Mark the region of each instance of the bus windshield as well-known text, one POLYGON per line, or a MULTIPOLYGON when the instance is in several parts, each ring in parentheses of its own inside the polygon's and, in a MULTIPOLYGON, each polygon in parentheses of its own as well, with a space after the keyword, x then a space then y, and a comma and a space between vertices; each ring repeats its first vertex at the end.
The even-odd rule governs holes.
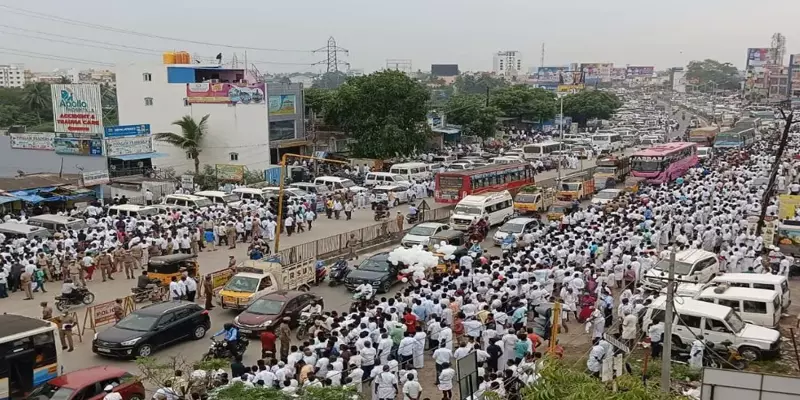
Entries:
POLYGON ((657 157, 643 157, 641 158, 633 158, 632 163, 632 170, 642 172, 651 172, 662 171, 665 166, 665 162, 663 158, 657 157))

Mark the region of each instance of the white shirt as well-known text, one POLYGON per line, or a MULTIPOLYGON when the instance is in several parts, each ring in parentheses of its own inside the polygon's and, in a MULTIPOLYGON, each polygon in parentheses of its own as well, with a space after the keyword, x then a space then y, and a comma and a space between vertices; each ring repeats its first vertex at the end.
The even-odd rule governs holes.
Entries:
POLYGON ((197 291, 197 283, 193 278, 189 277, 188 276, 185 282, 186 290, 188 292, 192 292, 197 291))
POLYGON ((380 372, 376 377, 374 381, 377 386, 377 399, 394 399, 396 396, 396 394, 394 386, 398 384, 398 380, 395 374, 390 372, 380 372))
POLYGON ((121 394, 116 392, 113 392, 106 394, 103 399, 104 400, 123 400, 123 398, 121 394))
POLYGON ((403 386, 402 390, 404 395, 404 399, 414 399, 418 398, 422 390, 422 386, 416 381, 407 381, 403 386))

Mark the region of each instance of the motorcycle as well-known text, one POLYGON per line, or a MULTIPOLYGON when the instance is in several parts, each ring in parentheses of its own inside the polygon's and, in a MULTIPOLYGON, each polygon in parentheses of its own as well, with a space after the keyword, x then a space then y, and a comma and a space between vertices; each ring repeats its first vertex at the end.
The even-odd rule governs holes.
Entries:
POLYGON ((721 363, 720 367, 726 369, 730 368, 738 370, 745 370, 748 366, 748 360, 741 355, 736 347, 734 347, 732 342, 728 340, 724 340, 721 344, 725 349, 715 350, 716 355, 725 361, 721 363))
POLYGON ((419 215, 417 214, 408 214, 406 217, 407 222, 410 224, 414 224, 418 222, 419 220, 419 215))
POLYGON ((95 295, 87 289, 83 287, 77 287, 70 296, 64 295, 60 295, 55 297, 57 309, 62 312, 69 309, 70 307, 78 305, 90 305, 95 299, 95 295))
POLYGON ((242 338, 238 338, 236 349, 229 349, 226 341, 222 340, 218 341, 213 338, 211 338, 212 343, 207 353, 203 354, 202 361, 214 359, 226 359, 233 358, 236 356, 243 356, 249 344, 249 340, 242 338))
POLYGON ((320 314, 312 314, 308 312, 301 312, 298 323, 296 334, 296 338, 302 341, 315 336, 317 316, 318 318, 320 314))
POLYGON ((367 310, 374 296, 374 291, 371 296, 363 297, 358 294, 360 293, 355 293, 353 296, 353 301, 349 309, 349 313, 356 313, 362 310, 367 310))
POLYGON ((374 220, 377 221, 388 218, 390 214, 388 210, 384 209, 376 209, 374 215, 374 220))
POLYGON ((318 285, 325 280, 326 276, 328 275, 328 271, 325 267, 323 261, 319 260, 318 260, 315 266, 316 274, 315 285, 318 285))
POLYGON ((330 274, 329 282, 329 286, 333 287, 338 285, 343 284, 348 271, 348 263, 346 259, 342 258, 335 263, 330 267, 329 276, 330 274))

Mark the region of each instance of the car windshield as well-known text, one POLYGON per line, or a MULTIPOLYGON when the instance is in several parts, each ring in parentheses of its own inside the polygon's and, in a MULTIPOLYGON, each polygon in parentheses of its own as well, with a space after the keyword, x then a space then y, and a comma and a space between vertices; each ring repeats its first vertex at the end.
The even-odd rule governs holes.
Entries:
POLYGON ((210 199, 205 198, 201 198, 203 199, 199 199, 195 200, 195 205, 198 207, 207 207, 212 205, 213 204, 210 199))
POLYGON ((157 316, 146 315, 137 313, 133 313, 120 320, 115 326, 115 327, 124 329, 128 330, 139 331, 149 331, 157 320, 157 316))
POLYGON ((478 207, 472 206, 460 205, 456 205, 455 209, 454 207, 454 212, 458 214, 477 215, 483 214, 482 213, 482 209, 478 207))
POLYGON ((596 196, 597 198, 604 199, 614 199, 617 195, 617 193, 616 192, 612 192, 600 191, 596 196))
POLYGON ((499 230, 500 232, 509 233, 521 233, 523 230, 525 225, 524 224, 514 223, 509 223, 511 222, 504 224, 499 230))
POLYGON ((344 179, 346 180, 341 181, 341 186, 344 188, 349 188, 355 186, 354 182, 348 179, 344 179))
POLYGON ((536 201, 537 194, 519 193, 516 197, 514 201, 516 202, 523 203, 531 203, 536 201))
POLYGON ((745 324, 737 313, 731 310, 726 317, 725 321, 729 326, 734 333, 738 333, 745 328, 745 324))
POLYGON ((45 382, 44 384, 34 389, 27 398, 37 400, 68 400, 74 392, 74 390, 68 388, 56 386, 45 382))
MULTIPOLYGON (((690 275, 692 268, 692 264, 678 261, 675 261, 675 273, 681 275, 690 275)), ((661 260, 655 265, 655 269, 664 272, 669 272, 670 260, 661 260)))
MULTIPOLYGON (((662 171, 667 163, 664 160, 634 160, 632 163, 632 170, 640 172, 651 172, 662 171)), ((648 159, 652 159, 650 156, 648 159)), ((651 142, 647 144, 651 144, 651 142)))
POLYGON ((563 183, 562 186, 562 190, 569 191, 578 191, 580 186, 580 183, 563 183))
POLYGON ((231 194, 229 194, 222 197, 225 203, 240 201, 239 200, 238 196, 231 194))
POLYGON ((158 210, 154 208, 146 208, 144 209, 140 209, 138 212, 140 218, 144 217, 153 216, 158 214, 158 210))
POLYGON ((416 226, 410 230, 408 234, 415 236, 430 236, 434 234, 435 230, 436 229, 432 227, 420 226, 416 226))
POLYGON ((389 268, 388 264, 385 260, 381 260, 367 259, 360 264, 358 268, 360 270, 366 271, 383 272, 388 272, 389 268))
POLYGON ((252 277, 235 276, 225 285, 224 290, 236 292, 242 292, 253 293, 255 292, 259 282, 259 279, 252 277))
POLYGON ((254 302, 247 308, 247 312, 255 314, 264 315, 275 315, 279 314, 283 307, 285 303, 284 301, 273 300, 269 299, 261 298, 254 302))

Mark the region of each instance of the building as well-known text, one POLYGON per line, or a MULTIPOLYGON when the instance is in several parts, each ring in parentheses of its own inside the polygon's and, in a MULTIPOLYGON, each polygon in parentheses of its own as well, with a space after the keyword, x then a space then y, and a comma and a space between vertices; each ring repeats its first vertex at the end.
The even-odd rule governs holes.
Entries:
POLYGON ((90 69, 78 72, 79 83, 90 83, 105 84, 115 86, 116 82, 115 72, 108 70, 100 70, 90 69))
POLYGON ((5 88, 23 88, 28 81, 26 72, 22 64, 13 64, 9 65, 0 65, 0 87, 5 88))
POLYGON ((514 76, 523 74, 522 67, 522 59, 520 51, 501 51, 494 54, 493 61, 493 72, 501 75, 514 76))

